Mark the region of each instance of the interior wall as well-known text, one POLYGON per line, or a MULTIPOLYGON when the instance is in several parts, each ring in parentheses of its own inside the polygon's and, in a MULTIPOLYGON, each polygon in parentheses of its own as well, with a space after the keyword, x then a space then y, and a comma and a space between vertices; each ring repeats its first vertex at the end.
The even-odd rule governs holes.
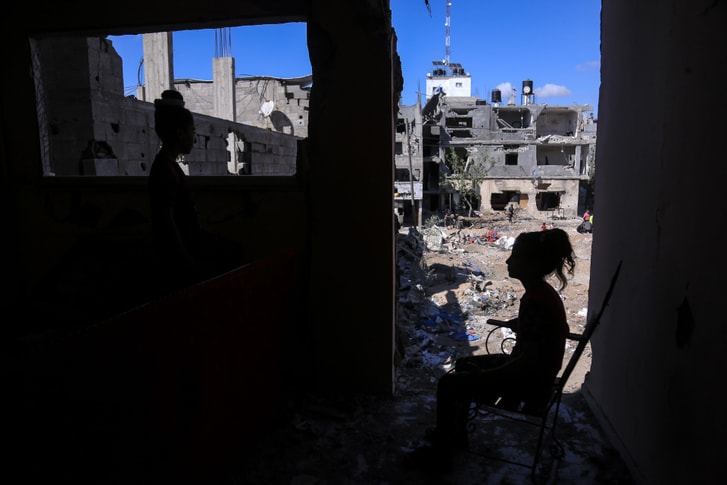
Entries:
MULTIPOLYGON (((319 0, 287 0, 276 2, 250 0, 233 3, 213 0, 196 9, 169 9, 168 3, 151 0, 141 9, 119 9, 111 15, 94 3, 82 0, 69 5, 48 5, 41 9, 29 4, 17 4, 13 17, 3 16, 0 36, 7 51, 6 62, 8 68, 0 80, 2 169, 3 196, 19 216, 7 231, 20 241, 11 252, 20 262, 6 278, 22 289, 30 288, 27 276, 47 266, 25 247, 41 231, 46 231, 46 244, 51 247, 81 238, 81 228, 66 225, 55 230, 44 226, 46 191, 55 184, 42 178, 36 110, 27 37, 47 33, 118 34, 307 20, 313 75, 309 137, 304 145, 306 166, 298 178, 300 185, 279 188, 305 192, 311 197, 295 198, 283 213, 287 226, 278 225, 268 234, 260 234, 254 225, 246 229, 248 237, 259 241, 297 231, 306 236, 307 266, 312 275, 301 291, 306 292, 311 312, 301 326, 311 326, 317 383, 324 388, 347 386, 362 391, 391 393, 393 385, 394 331, 394 241, 392 212, 394 100, 391 21, 387 1, 330 2, 319 0), (365 132, 368 140, 366 150, 351 150, 351 140, 365 132), (364 64, 374 75, 359 79, 349 77, 364 64), (339 247, 356 258, 342 265, 339 247)), ((238 194, 225 194, 244 207, 244 185, 238 194)), ((2 298, 3 307, 12 306, 18 299, 2 298)), ((118 188, 118 197, 125 197, 123 183, 118 188)), ((58 186, 71 196, 71 188, 58 186)))
POLYGON ((595 210, 597 221, 593 237, 589 315, 597 312, 616 266, 622 259, 623 267, 613 297, 592 340, 593 355, 591 371, 584 386, 592 407, 630 464, 638 484, 714 483, 723 475, 724 441, 727 425, 720 389, 727 366, 724 349, 727 335, 721 298, 726 288, 723 276, 726 269, 720 225, 713 217, 724 204, 722 184, 727 177, 725 144, 721 142, 726 127, 724 98, 699 92, 714 85, 717 56, 726 49, 725 2, 644 1, 613 0, 603 1, 601 86, 599 108, 595 210))

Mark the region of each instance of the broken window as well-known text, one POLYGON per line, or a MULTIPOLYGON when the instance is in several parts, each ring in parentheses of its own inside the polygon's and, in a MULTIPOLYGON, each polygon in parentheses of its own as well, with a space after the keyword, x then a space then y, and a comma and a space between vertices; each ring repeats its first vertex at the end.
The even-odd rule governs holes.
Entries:
POLYGON ((395 171, 395 181, 409 181, 410 179, 410 172, 408 169, 404 168, 396 168, 395 171))
POLYGON ((560 207, 561 192, 539 192, 536 196, 536 206, 539 211, 544 211, 553 210, 560 207))
POLYGON ((236 148, 235 155, 228 163, 228 169, 231 173, 235 173, 238 175, 248 175, 252 173, 252 160, 251 147, 249 142, 247 142, 241 134, 233 132, 231 135, 232 142, 236 148))
POLYGON ((504 108, 500 108, 495 111, 498 128, 506 132, 515 129, 529 128, 532 123, 532 114, 528 109, 520 108, 512 109, 504 108))
POLYGON ((457 127, 461 128, 465 127, 470 128, 473 126, 472 117, 450 117, 446 119, 446 126, 449 128, 457 128, 457 127))
POLYGON ((505 165, 508 165, 513 166, 518 165, 518 153, 516 152, 514 153, 506 153, 505 156, 505 165))
POLYGON ((504 210, 507 204, 508 200, 506 194, 502 193, 492 193, 490 199, 490 203, 491 209, 501 211, 499 210, 504 210))

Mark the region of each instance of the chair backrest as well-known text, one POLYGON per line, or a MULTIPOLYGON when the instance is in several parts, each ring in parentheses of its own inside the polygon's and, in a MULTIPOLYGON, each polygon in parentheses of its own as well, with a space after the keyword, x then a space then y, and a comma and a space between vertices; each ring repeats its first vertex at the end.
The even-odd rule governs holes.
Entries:
POLYGON ((568 338, 579 341, 565 368, 558 379, 556 385, 557 389, 557 393, 560 393, 567 382, 586 346, 589 342, 599 323, 602 315, 611 297, 617 279, 621 269, 622 261, 620 261, 613 276, 609 287, 599 311, 594 318, 590 319, 587 323, 583 333, 579 335, 575 334, 569 334, 568 338))

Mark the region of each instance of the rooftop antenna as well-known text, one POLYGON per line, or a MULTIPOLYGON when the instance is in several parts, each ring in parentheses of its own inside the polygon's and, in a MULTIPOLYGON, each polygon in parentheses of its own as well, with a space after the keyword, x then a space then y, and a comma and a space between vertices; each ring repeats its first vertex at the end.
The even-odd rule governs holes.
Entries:
POLYGON ((447 0, 446 5, 446 15, 445 26, 446 30, 445 49, 445 58, 444 62, 448 67, 450 63, 450 19, 451 1, 447 0))

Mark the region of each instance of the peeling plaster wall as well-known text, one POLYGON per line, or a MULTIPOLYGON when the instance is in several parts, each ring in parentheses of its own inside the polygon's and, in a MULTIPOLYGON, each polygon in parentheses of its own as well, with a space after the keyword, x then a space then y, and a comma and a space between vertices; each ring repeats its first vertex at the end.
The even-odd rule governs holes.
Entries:
POLYGON ((724 182, 727 178, 727 146, 722 142, 726 128, 724 99, 720 97, 703 104, 686 93, 694 87, 711 86, 720 81, 713 71, 717 54, 727 51, 726 2, 644 1, 637 5, 627 0, 613 0, 602 3, 602 82, 600 95, 597 185, 591 271, 589 316, 597 312, 618 261, 624 264, 611 302, 592 341, 592 368, 584 383, 591 405, 630 465, 638 484, 716 483, 723 480, 727 421, 722 388, 727 370, 724 296, 727 292, 724 275, 727 271, 722 222, 718 215, 724 206, 724 182), (635 86, 647 93, 635 103, 625 100, 635 86))

